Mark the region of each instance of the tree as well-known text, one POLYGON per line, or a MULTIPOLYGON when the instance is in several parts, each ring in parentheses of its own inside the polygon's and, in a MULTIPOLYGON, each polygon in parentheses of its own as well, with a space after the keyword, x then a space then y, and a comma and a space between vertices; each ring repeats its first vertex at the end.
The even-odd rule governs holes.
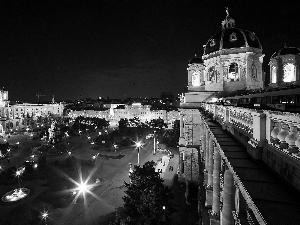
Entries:
POLYGON ((167 125, 164 121, 163 119, 159 118, 157 119, 153 119, 150 121, 150 125, 154 128, 163 129, 161 128, 166 128, 167 126, 167 125))
POLYGON ((126 131, 126 130, 129 126, 129 122, 127 118, 123 119, 120 119, 119 124, 119 130, 121 133, 126 131))
MULTIPOLYGON (((146 224, 150 225, 171 224, 171 214, 175 211, 172 205, 171 201, 173 197, 171 189, 163 185, 163 179, 161 179, 159 173, 155 171, 154 167, 155 163, 153 161, 147 162, 142 166, 144 167, 135 166, 130 176, 131 182, 127 184, 125 181, 125 186, 127 189, 123 198, 124 202, 124 207, 123 218, 125 218, 125 224, 132 225, 130 224, 138 225, 142 225, 146 224)), ((116 218, 120 220, 120 218, 116 218)))

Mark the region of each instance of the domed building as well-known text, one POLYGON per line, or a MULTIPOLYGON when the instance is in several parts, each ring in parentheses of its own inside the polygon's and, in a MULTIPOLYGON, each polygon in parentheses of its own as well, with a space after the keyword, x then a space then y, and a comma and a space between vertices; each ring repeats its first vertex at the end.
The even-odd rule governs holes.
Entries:
POLYGON ((214 35, 209 39, 204 47, 204 53, 202 57, 205 68, 204 76, 205 82, 205 91, 233 91, 240 90, 259 89, 264 87, 264 80, 262 68, 263 57, 261 44, 255 33, 235 27, 235 23, 234 19, 230 17, 227 9, 227 15, 224 21, 222 21, 222 30, 218 33, 214 35))
POLYGON ((262 67, 263 60, 262 47, 255 33, 244 29, 236 28, 235 25, 235 20, 229 16, 228 8, 226 10, 227 16, 222 22, 222 30, 210 38, 204 46, 204 53, 201 59, 197 56, 189 61, 187 71, 188 69, 188 91, 182 100, 182 106, 187 105, 196 105, 200 102, 211 101, 216 92, 232 92, 240 90, 262 89, 264 86, 264 79, 262 67))
POLYGON ((288 47, 286 46, 281 49, 277 51, 272 55, 269 63, 270 69, 270 82, 269 86, 272 87, 280 87, 289 85, 294 84, 299 84, 300 82, 300 49, 295 47, 288 47))

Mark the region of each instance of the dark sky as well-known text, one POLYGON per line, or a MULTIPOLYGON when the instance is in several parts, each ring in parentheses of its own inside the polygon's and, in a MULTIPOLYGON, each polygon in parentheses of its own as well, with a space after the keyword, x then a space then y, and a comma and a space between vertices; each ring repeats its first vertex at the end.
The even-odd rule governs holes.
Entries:
POLYGON ((221 30, 221 21, 226 17, 225 6, 229 7, 230 16, 235 19, 237 27, 255 32, 263 47, 265 69, 272 53, 285 45, 300 47, 300 27, 299 6, 279 1, 257 1, 169 0, 123 0, 92 1, 86 0, 78 1, 74 0, 12 1, 0 1, 0 68, 1 86, 9 90, 9 100, 35 101, 37 92, 45 95, 41 100, 50 100, 54 94, 57 100, 70 99, 106 97, 118 98, 143 96, 158 97, 162 91, 169 91, 175 94, 183 92, 187 84, 187 62, 197 53, 200 57, 203 53, 202 47, 210 37, 221 30))

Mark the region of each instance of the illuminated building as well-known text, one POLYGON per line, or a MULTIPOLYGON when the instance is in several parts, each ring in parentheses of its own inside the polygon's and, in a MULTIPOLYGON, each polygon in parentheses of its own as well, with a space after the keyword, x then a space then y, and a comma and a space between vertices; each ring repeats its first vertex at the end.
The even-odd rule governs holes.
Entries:
POLYGON ((43 117, 51 115, 63 116, 64 105, 56 103, 52 104, 38 104, 26 103, 20 104, 10 105, 8 99, 8 91, 3 89, 0 92, 0 133, 8 132, 13 131, 20 130, 24 130, 26 127, 25 118, 29 117, 35 120, 39 117, 43 117))
MULTIPOLYGON (((203 224, 202 217, 207 211, 211 224, 297 224, 300 218, 294 211, 300 211, 299 199, 300 184, 299 174, 300 168, 300 113, 282 112, 230 106, 213 102, 217 91, 219 97, 241 90, 252 90, 254 98, 258 98, 264 86, 264 78, 261 65, 263 56, 261 45, 254 33, 245 30, 234 28, 234 20, 230 18, 227 9, 227 17, 222 23, 222 31, 211 37, 205 46, 203 58, 193 58, 188 65, 188 92, 181 95, 178 180, 186 183, 186 201, 197 198, 198 204, 199 224, 203 224), (198 196, 193 196, 190 192, 192 186, 198 190, 198 196)), ((270 86, 280 88, 299 83, 299 49, 285 47, 277 52, 272 56, 270 64, 271 78, 270 86)), ((299 90, 296 85, 294 89, 274 90, 270 88, 265 93, 267 97, 282 99, 286 103, 287 97, 282 95, 292 93, 296 98, 287 100, 294 103, 298 98, 299 90)))
POLYGON ((291 47, 286 47, 285 45, 285 47, 274 53, 271 58, 269 63, 270 67, 270 82, 269 86, 272 87, 279 87, 286 86, 292 84, 299 84, 300 82, 300 50, 299 48, 291 47))
POLYGON ((172 126, 175 120, 179 120, 179 112, 175 110, 171 111, 163 110, 155 110, 151 109, 151 105, 143 105, 140 103, 133 103, 132 105, 120 104, 118 106, 112 105, 112 108, 108 108, 107 110, 101 111, 92 110, 74 111, 70 112, 69 116, 75 118, 79 116, 88 117, 92 117, 103 118, 109 121, 111 126, 117 126, 119 121, 122 119, 127 119, 138 118, 141 122, 145 123, 146 121, 149 122, 154 119, 163 119, 166 124, 167 122, 168 128, 172 128, 172 126))

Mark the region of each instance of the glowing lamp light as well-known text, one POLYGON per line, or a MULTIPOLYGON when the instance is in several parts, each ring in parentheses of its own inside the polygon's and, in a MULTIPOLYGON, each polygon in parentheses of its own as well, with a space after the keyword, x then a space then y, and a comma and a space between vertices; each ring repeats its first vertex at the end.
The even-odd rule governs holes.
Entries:
POLYGON ((80 182, 82 183, 78 184, 78 188, 77 189, 79 192, 80 193, 86 194, 84 193, 88 191, 88 188, 87 181, 85 182, 80 182))
POLYGON ((32 167, 37 168, 38 166, 38 164, 34 164, 34 166, 32 167))
POLYGON ((136 145, 137 149, 138 148, 142 146, 141 142, 137 142, 136 145))

